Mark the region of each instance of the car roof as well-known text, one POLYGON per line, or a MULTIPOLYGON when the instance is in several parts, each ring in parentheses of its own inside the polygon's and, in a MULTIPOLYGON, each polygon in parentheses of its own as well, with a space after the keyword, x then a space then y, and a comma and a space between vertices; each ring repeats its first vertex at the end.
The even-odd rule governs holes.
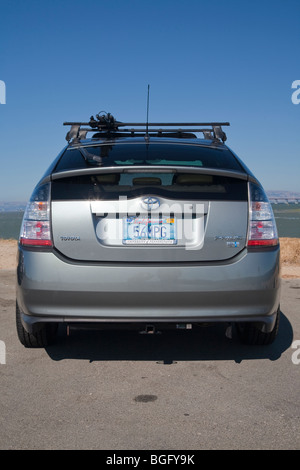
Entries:
POLYGON ((112 144, 116 145, 129 144, 139 144, 150 145, 160 143, 158 144, 183 145, 189 145, 196 146, 219 149, 228 150, 228 147, 223 143, 219 141, 218 142, 211 140, 196 138, 182 138, 160 137, 150 135, 147 140, 142 136, 133 137, 127 136, 101 137, 94 137, 78 141, 74 140, 68 144, 68 148, 74 148, 90 146, 108 145, 112 144))

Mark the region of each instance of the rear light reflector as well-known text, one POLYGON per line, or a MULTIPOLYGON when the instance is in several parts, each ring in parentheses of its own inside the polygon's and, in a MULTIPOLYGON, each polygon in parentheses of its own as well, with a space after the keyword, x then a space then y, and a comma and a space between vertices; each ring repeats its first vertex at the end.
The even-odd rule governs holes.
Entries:
POLYGON ((26 239, 21 237, 20 240, 20 244, 24 246, 52 246, 52 241, 50 240, 42 240, 26 239))
POLYGON ((19 240, 21 245, 26 246, 39 247, 37 246, 46 247, 52 247, 51 225, 50 220, 50 185, 48 183, 37 188, 34 192, 26 208, 23 219, 19 240))
POLYGON ((251 247, 260 246, 274 246, 278 245, 278 240, 274 240, 276 239, 272 240, 249 240, 248 242, 248 246, 253 246, 251 247))
POLYGON ((253 183, 249 183, 249 216, 248 243, 248 247, 266 247, 275 246, 279 244, 277 229, 272 207, 263 189, 259 186, 253 183))

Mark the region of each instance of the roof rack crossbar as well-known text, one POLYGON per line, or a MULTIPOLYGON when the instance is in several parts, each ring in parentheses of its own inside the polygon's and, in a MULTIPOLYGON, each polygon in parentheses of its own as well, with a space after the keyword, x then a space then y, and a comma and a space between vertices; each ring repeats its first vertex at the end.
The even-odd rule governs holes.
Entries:
MULTIPOLYGON (((230 126, 230 122, 207 122, 197 123, 193 122, 189 123, 183 122, 173 123, 175 122, 166 123, 162 123, 156 122, 158 123, 148 123, 148 126, 176 126, 174 127, 183 126, 193 127, 204 126, 210 126, 214 127, 219 126, 230 126)), ((115 128, 117 129, 121 127, 130 126, 141 126, 146 127, 147 123, 138 122, 140 123, 120 122, 116 121, 116 125, 115 128)), ((92 124, 89 122, 65 122, 62 124, 70 126, 74 125, 85 126, 89 126, 92 124)), ((107 125, 99 123, 97 126, 94 126, 94 129, 107 129, 107 125)))

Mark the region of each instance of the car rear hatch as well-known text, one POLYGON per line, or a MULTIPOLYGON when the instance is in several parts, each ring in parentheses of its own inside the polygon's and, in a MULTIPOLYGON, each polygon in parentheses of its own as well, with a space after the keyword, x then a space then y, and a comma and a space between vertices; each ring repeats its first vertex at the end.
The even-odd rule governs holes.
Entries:
POLYGON ((51 199, 51 210, 53 243, 56 250, 69 259, 80 262, 149 262, 161 263, 176 262, 214 262, 227 260, 238 254, 246 245, 248 225, 248 199, 247 174, 237 165, 233 168, 206 168, 194 161, 183 166, 182 162, 161 159, 158 166, 156 159, 141 162, 135 156, 134 163, 115 160, 115 166, 102 165, 104 151, 99 157, 94 147, 85 150, 84 157, 94 157, 94 163, 75 169, 60 166, 52 176, 51 199))

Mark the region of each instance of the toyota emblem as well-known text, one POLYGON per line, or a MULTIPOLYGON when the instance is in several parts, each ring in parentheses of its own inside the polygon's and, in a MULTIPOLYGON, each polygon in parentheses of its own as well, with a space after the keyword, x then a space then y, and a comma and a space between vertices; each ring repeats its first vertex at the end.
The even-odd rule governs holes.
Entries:
POLYGON ((143 207, 147 209, 148 213, 149 212, 156 209, 160 207, 160 202, 157 198, 149 196, 143 199, 142 202, 143 207))

